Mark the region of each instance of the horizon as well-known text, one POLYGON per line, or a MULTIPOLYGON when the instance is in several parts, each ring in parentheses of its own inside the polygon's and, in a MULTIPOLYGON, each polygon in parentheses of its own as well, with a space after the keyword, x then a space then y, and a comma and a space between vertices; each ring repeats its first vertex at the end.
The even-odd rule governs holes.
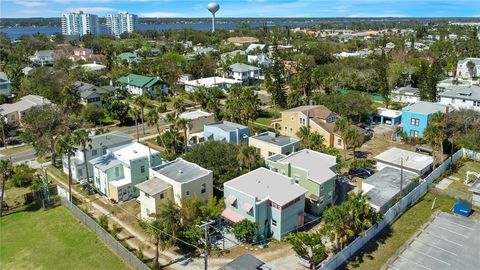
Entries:
MULTIPOLYGON (((461 0, 455 1, 445 0, 328 0, 228 0, 226 1, 215 1, 220 4, 220 9, 217 15, 218 19, 239 18, 252 19, 261 18, 394 18, 480 18, 480 1, 474 0, 461 0)), ((118 1, 106 0, 1 0, 0 18, 5 19, 26 18, 59 18, 65 13, 82 10, 87 13, 97 14, 99 17, 124 11, 137 15, 141 18, 196 18, 200 19, 211 17, 206 5, 212 1, 203 1, 189 0, 185 1, 167 0, 124 0, 118 1)))

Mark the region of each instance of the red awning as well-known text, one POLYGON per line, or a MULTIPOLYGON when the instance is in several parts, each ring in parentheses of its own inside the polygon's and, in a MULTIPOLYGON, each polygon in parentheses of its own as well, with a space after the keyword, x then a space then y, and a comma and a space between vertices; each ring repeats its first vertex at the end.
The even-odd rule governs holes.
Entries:
POLYGON ((251 211, 253 207, 251 204, 247 203, 245 203, 242 208, 246 213, 247 211, 247 213, 251 211))
POLYGON ((230 209, 226 208, 222 213, 222 216, 227 219, 234 223, 236 223, 246 218, 230 209))
POLYGON ((236 199, 236 197, 232 195, 229 195, 226 199, 227 203, 231 205, 233 205, 235 203, 236 199))

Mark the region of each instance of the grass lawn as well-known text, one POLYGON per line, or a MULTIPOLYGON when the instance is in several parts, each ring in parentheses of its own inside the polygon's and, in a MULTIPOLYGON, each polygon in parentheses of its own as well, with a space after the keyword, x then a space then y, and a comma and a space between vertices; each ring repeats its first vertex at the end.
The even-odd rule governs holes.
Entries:
POLYGON ((127 265, 101 242, 94 233, 90 231, 78 221, 64 207, 58 207, 48 210, 26 211, 14 213, 0 218, 0 264, 2 269, 125 269, 129 269, 127 265))
MULTIPOLYGON (((462 183, 464 182, 466 177, 466 173, 469 171, 480 173, 480 162, 472 161, 468 161, 464 163, 464 165, 460 168, 459 168, 457 172, 451 176, 458 177, 462 183)), ((474 177, 472 175, 470 178, 470 181, 474 181, 474 177)))
POLYGON ((435 194, 429 192, 415 205, 409 209, 389 227, 386 228, 366 245, 357 256, 353 257, 351 260, 343 269, 349 269, 372 270, 380 269, 387 260, 426 222, 430 219, 432 213, 438 210, 449 212, 455 202, 453 199, 435 194), (433 201, 436 196, 436 201, 434 209, 431 209, 433 201))
POLYGON ((270 126, 271 122, 272 122, 272 118, 271 117, 269 118, 264 117, 260 117, 256 119, 256 122, 263 125, 270 126))

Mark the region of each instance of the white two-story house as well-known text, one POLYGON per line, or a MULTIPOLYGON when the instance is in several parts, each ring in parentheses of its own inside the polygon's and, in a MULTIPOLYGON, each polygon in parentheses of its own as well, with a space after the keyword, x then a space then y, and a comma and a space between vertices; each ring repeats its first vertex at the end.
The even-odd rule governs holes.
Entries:
POLYGON ((260 78, 260 68, 254 66, 248 65, 241 63, 236 63, 230 66, 231 75, 235 80, 240 81, 247 82, 257 80, 261 79, 260 78))
POLYGON ((457 109, 472 109, 480 112, 480 86, 475 85, 463 86, 457 85, 453 85, 446 88, 444 92, 440 93, 439 94, 440 99, 439 103, 446 105, 450 105, 457 109))
POLYGON ((466 59, 459 60, 457 64, 457 78, 470 79, 474 77, 478 77, 480 74, 479 75, 480 67, 480 58, 464 58, 466 59))

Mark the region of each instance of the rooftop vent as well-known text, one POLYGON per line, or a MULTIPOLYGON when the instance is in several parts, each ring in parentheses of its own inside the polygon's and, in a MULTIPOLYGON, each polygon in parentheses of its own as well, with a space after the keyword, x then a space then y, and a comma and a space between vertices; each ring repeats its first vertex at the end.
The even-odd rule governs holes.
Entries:
POLYGON ((179 169, 178 174, 183 174, 183 172, 184 171, 180 170, 179 169))

